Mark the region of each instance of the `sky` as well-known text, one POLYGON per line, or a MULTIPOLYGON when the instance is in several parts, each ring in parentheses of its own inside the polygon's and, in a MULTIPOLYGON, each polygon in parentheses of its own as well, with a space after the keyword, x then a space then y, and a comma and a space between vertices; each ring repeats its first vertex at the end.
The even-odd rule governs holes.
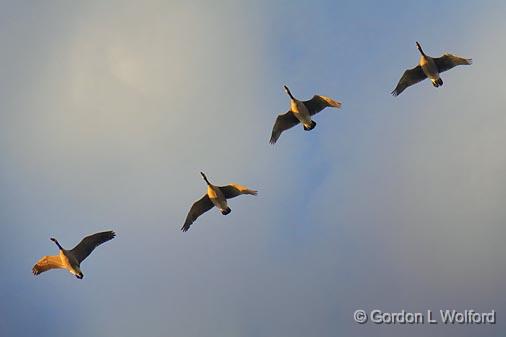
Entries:
POLYGON ((71 2, 3 1, 0 13, 0 227, 0 336, 66 336, 289 337, 374 336, 498 337, 504 334, 506 255, 506 158, 504 151, 506 122, 503 71, 506 4, 501 1, 383 1, 93 1, 71 2), (360 325, 352 320, 356 309, 392 312, 450 309, 498 312, 496 325, 360 325), (300 100, 321 94, 343 102, 342 110, 328 109, 316 116, 317 127, 309 133, 297 127, 285 132, 273 147, 268 141, 276 115, 288 111, 289 101, 282 88, 285 83, 300 100), (52 235, 69 250, 85 235, 111 229, 118 237, 97 248, 81 266, 85 277, 81 281, 62 269, 33 276, 30 269, 41 256, 57 254, 52 235), (426 80, 395 97, 390 95, 403 71, 416 65, 419 55, 414 42, 419 41, 427 54, 437 57, 446 51, 473 59, 473 66, 461 66, 443 74, 444 86, 436 89, 426 80), (204 194, 206 186, 198 172, 202 171, 218 186, 234 181, 260 191, 258 196, 245 196, 230 200, 231 214, 224 216, 214 209, 200 217, 186 234, 179 230, 192 203, 204 194))

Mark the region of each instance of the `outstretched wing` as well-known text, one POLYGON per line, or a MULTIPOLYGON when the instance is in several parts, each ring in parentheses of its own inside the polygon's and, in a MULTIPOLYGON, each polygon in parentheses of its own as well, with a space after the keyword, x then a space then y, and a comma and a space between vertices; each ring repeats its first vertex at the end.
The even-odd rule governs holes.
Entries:
POLYGON ((310 100, 302 102, 304 103, 304 104, 307 108, 311 116, 315 115, 316 114, 322 110, 327 107, 332 107, 339 108, 341 107, 341 103, 330 98, 325 96, 315 95, 310 100))
POLYGON ((436 58, 433 59, 440 73, 448 70, 458 65, 468 65, 472 64, 472 59, 468 59, 446 53, 442 57, 436 58))
POLYGON ((106 231, 104 232, 96 233, 88 236, 81 240, 81 242, 73 248, 70 252, 75 256, 80 264, 86 257, 88 257, 95 248, 105 242, 109 241, 115 237, 115 233, 112 231, 106 231))
POLYGON ((210 210, 214 206, 207 194, 205 194, 202 198, 194 203, 191 208, 187 216, 184 224, 181 229, 184 232, 188 231, 193 222, 201 215, 206 212, 210 210))
POLYGON ((39 274, 48 270, 53 269, 64 268, 64 265, 62 264, 59 256, 44 256, 33 266, 32 271, 34 275, 39 275, 39 274))
POLYGON ((270 139, 270 143, 273 144, 278 140, 282 132, 286 130, 291 128, 299 123, 299 121, 294 115, 292 111, 288 111, 287 113, 278 115, 278 116, 272 130, 271 138, 270 139))
POLYGON ((425 79, 427 77, 419 65, 411 69, 406 70, 401 78, 398 83, 396 87, 391 93, 392 95, 397 96, 401 93, 408 87, 417 83, 425 79))
POLYGON ((240 195, 243 194, 257 195, 259 193, 255 190, 253 190, 249 189, 245 186, 233 183, 230 184, 226 186, 223 186, 219 187, 223 194, 226 199, 230 199, 240 195))

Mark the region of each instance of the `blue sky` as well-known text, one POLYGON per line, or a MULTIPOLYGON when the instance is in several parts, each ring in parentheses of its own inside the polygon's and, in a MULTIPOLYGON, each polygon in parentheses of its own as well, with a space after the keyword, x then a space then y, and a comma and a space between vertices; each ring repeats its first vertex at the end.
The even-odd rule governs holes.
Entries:
POLYGON ((2 60, 0 64, 0 222, 3 231, 0 241, 0 333, 6 336, 247 336, 503 336, 505 238, 506 160, 504 154, 506 119, 502 70, 506 48, 501 42, 506 30, 503 1, 461 1, 410 3, 403 1, 294 1, 142 2, 108 1, 26 3, 4 1, 0 17, 2 60), (351 317, 355 309, 390 311, 453 308, 499 312, 496 326, 358 326, 351 317), (86 277, 81 282, 65 271, 52 271, 33 278, 31 267, 40 256, 57 252, 49 237, 54 236, 69 249, 85 235, 107 229, 116 230, 117 238, 98 249, 81 266, 86 277), (306 99, 317 93, 343 101, 343 109, 324 111, 316 117, 317 126, 311 133, 295 128, 284 133, 274 147, 268 143, 275 116, 288 110, 288 100, 281 87, 286 84, 298 98, 306 99), (443 74, 444 86, 436 90, 428 81, 409 88, 396 99, 389 94, 405 69, 415 66, 419 56, 414 43, 419 40, 427 54, 437 56, 446 51, 474 59, 472 67, 460 67, 443 74), (206 191, 199 172, 203 170, 216 185, 237 182, 259 190, 259 195, 231 200, 232 213, 225 217, 214 210, 199 218, 187 234, 179 230, 191 204, 206 191), (427 5, 436 6, 436 15, 427 10, 427 5))

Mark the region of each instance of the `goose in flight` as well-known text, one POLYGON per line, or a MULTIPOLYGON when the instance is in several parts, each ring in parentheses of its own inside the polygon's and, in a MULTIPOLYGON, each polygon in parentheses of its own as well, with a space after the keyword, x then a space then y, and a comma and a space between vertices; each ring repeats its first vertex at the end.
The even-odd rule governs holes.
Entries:
POLYGON ((226 186, 215 186, 209 182, 205 174, 201 172, 202 177, 208 186, 206 194, 200 199, 193 204, 187 216, 184 224, 181 229, 184 232, 188 231, 193 222, 201 215, 216 206, 220 211, 224 215, 230 214, 231 210, 227 203, 227 199, 233 198, 242 194, 257 195, 257 191, 249 189, 246 187, 238 184, 232 183, 226 186))
POLYGON ((429 77, 435 88, 443 85, 443 81, 440 77, 440 73, 448 70, 458 65, 468 65, 472 64, 472 59, 468 59, 446 53, 442 56, 438 58, 433 58, 426 55, 422 49, 420 44, 416 42, 417 48, 421 54, 419 64, 414 68, 406 70, 395 88, 392 92, 392 95, 397 96, 401 93, 408 87, 417 83, 429 77))
POLYGON ((290 110, 283 114, 278 115, 272 130, 270 141, 271 144, 275 144, 282 132, 295 126, 300 123, 303 125, 304 130, 308 131, 315 128, 316 124, 317 123, 310 118, 327 107, 341 108, 341 103, 325 96, 315 95, 309 101, 302 101, 295 99, 286 85, 283 87, 290 98, 290 110))
POLYGON ((44 256, 34 265, 32 271, 34 275, 38 275, 41 273, 51 269, 67 269, 71 274, 75 275, 78 279, 82 279, 84 276, 80 268, 80 263, 89 256, 94 249, 101 244, 114 238, 116 234, 112 231, 106 231, 87 236, 71 250, 64 249, 55 238, 49 238, 59 247, 59 254, 54 256, 44 256))

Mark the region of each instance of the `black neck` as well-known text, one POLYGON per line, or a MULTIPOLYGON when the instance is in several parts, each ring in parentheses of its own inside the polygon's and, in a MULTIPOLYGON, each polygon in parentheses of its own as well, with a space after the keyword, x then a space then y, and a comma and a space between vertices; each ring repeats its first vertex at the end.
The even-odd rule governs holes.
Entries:
POLYGON ((63 250, 63 248, 56 239, 52 238, 51 240, 58 246, 60 250, 63 250))
POLYGON ((284 86, 285 89, 287 93, 292 100, 296 100, 295 99, 291 93, 288 87, 286 86, 284 86))
POLYGON ((207 185, 211 185, 206 176, 202 171, 201 174, 203 178, 207 184, 207 185))
POLYGON ((426 55, 423 51, 421 45, 417 42, 416 44, 418 49, 422 55, 426 57, 426 55))

